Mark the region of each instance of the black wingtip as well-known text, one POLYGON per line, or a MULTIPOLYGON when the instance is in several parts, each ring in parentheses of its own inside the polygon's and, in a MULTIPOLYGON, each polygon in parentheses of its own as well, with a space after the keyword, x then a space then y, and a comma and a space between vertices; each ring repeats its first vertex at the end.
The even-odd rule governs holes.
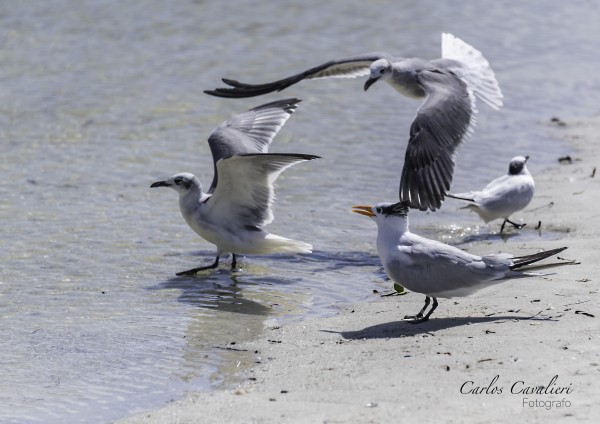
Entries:
POLYGON ((567 247, 563 247, 559 248, 553 249, 546 251, 540 252, 530 255, 522 256, 513 258, 513 265, 510 266, 511 271, 512 270, 534 263, 544 259, 555 255, 567 249, 567 247))
POLYGON ((258 156, 266 156, 275 158, 276 157, 291 157, 299 159, 308 160, 321 159, 322 157, 316 155, 299 153, 246 153, 232 156, 241 156, 247 157, 258 156))
POLYGON ((204 93, 212 96, 224 98, 245 98, 257 96, 264 93, 248 92, 241 89, 235 88, 217 88, 213 90, 205 90, 204 93))
POLYGON ((299 159, 303 159, 308 161, 309 160, 320 159, 323 158, 317 155, 308 154, 296 153, 280 153, 282 154, 274 153, 269 153, 269 155, 278 155, 291 157, 295 157, 299 159))
POLYGON ((236 89, 255 89, 259 87, 263 86, 263 84, 249 84, 240 82, 237 80, 230 79, 226 78, 222 78, 222 82, 236 89))
POLYGON ((222 78, 221 81, 224 83, 233 87, 236 87, 238 82, 238 81, 226 78, 222 78))
POLYGON ((463 197, 457 196, 453 194, 449 193, 447 193, 446 196, 452 198, 465 201, 474 202, 475 202, 475 200, 470 198, 463 197))

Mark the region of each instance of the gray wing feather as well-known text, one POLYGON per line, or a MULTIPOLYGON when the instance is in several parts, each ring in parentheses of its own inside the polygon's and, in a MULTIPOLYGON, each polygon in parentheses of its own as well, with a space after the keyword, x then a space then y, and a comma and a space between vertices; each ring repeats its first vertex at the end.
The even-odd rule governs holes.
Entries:
MULTIPOLYGON (((421 290, 420 292, 429 295, 443 297, 463 296, 485 287, 504 277, 509 270, 510 260, 504 255, 491 255, 487 257, 480 257, 450 246, 428 240, 427 245, 419 244, 413 245, 410 254, 411 263, 405 271, 405 278, 410 278, 410 282, 421 290)), ((419 291, 413 287, 412 290, 419 291)))
POLYGON ((410 200, 412 208, 434 211, 439 208, 451 185, 454 169, 454 155, 457 148, 471 132, 474 125, 474 97, 464 82, 450 71, 437 69, 428 69, 418 72, 417 77, 418 81, 428 95, 425 101, 419 110, 410 130, 410 136, 401 177, 399 192, 400 200, 410 200))
POLYGON ((328 78, 352 78, 368 75, 371 63, 382 58, 390 58, 388 54, 380 52, 374 52, 350 57, 332 60, 299 73, 276 81, 262 84, 250 84, 244 83, 234 80, 223 78, 222 81, 231 87, 203 91, 207 94, 219 97, 234 98, 254 97, 276 91, 280 91, 305 79, 328 78))
POLYGON ((284 170, 297 163, 318 158, 318 156, 302 154, 259 154, 245 154, 221 159, 217 164, 222 180, 206 203, 217 216, 229 217, 228 221, 244 227, 260 227, 270 223, 273 219, 271 207, 275 197, 273 183, 284 170))
POLYGON ((208 193, 214 192, 218 181, 217 162, 226 157, 251 153, 267 153, 270 144, 275 136, 296 109, 301 99, 290 98, 276 101, 259 106, 241 114, 237 115, 221 124, 212 131, 208 139, 209 144, 213 158, 214 168, 214 176, 208 193))

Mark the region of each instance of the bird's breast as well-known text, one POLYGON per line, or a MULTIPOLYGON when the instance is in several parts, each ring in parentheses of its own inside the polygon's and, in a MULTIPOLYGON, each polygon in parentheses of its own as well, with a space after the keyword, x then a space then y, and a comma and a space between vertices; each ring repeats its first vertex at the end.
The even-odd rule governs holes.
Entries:
POLYGON ((401 66, 403 67, 396 66, 392 73, 391 77, 387 78, 386 81, 396 90, 403 95, 410 98, 421 99, 427 96, 424 89, 418 81, 417 72, 413 66, 401 66))
POLYGON ((417 99, 421 99, 426 97, 426 93, 416 81, 412 82, 408 81, 404 83, 400 83, 392 79, 389 79, 388 82, 393 88, 403 95, 410 98, 417 99))

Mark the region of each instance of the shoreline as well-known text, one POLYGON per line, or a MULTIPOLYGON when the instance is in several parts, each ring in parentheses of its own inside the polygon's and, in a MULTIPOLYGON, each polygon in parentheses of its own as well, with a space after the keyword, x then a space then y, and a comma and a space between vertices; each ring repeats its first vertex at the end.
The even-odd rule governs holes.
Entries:
MULTIPOLYGON (((586 120, 555 121, 557 136, 563 136, 574 151, 571 163, 559 164, 534 177, 537 186, 534 201, 518 215, 528 222, 542 221, 542 229, 559 230, 565 235, 559 239, 523 242, 509 238, 504 243, 474 242, 468 244, 468 250, 480 254, 504 251, 517 255, 564 246, 569 247, 561 256, 581 263, 554 268, 549 276, 509 281, 480 291, 466 298, 442 299, 435 315, 426 323, 414 325, 401 321, 404 314, 420 309, 424 297, 418 294, 384 297, 375 301, 344 306, 333 316, 267 327, 258 339, 236 344, 236 348, 254 353, 239 376, 241 383, 237 388, 190 394, 183 400, 118 421, 122 424, 152 423, 243 422, 277 423, 284 422, 368 422, 415 421, 474 422, 504 423, 513 420, 530 422, 567 421, 591 422, 593 416, 600 416, 600 385, 597 381, 600 368, 600 288, 596 279, 600 269, 596 245, 600 237, 600 175, 594 174, 600 155, 600 115, 586 120)), ((373 228, 373 251, 376 232, 373 228)))

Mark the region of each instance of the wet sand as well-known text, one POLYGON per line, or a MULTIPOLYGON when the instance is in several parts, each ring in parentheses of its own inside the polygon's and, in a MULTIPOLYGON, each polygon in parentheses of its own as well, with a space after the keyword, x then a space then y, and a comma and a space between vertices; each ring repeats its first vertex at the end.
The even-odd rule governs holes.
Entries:
MULTIPOLYGON (((554 122, 556 135, 568 139, 574 150, 570 161, 565 161, 535 178, 536 194, 531 204, 517 216, 534 227, 541 221, 540 231, 553 230, 565 235, 559 239, 547 240, 543 238, 526 243, 508 238, 503 242, 480 241, 461 246, 474 253, 510 252, 519 255, 564 246, 570 247, 559 256, 580 263, 553 268, 552 275, 507 282, 481 291, 467 298, 443 300, 429 322, 414 326, 401 320, 404 315, 418 311, 423 303, 423 295, 414 294, 378 298, 371 302, 344 307, 335 316, 267 328, 257 340, 236 344, 235 348, 251 353, 241 365, 240 384, 234 388, 190 395, 185 399, 124 420, 119 423, 258 423, 457 422, 590 422, 600 415, 600 287, 598 280, 600 273, 600 175, 593 174, 600 163, 600 117, 590 119, 554 122)), ((374 223, 373 227, 373 251, 376 232, 374 223)))

